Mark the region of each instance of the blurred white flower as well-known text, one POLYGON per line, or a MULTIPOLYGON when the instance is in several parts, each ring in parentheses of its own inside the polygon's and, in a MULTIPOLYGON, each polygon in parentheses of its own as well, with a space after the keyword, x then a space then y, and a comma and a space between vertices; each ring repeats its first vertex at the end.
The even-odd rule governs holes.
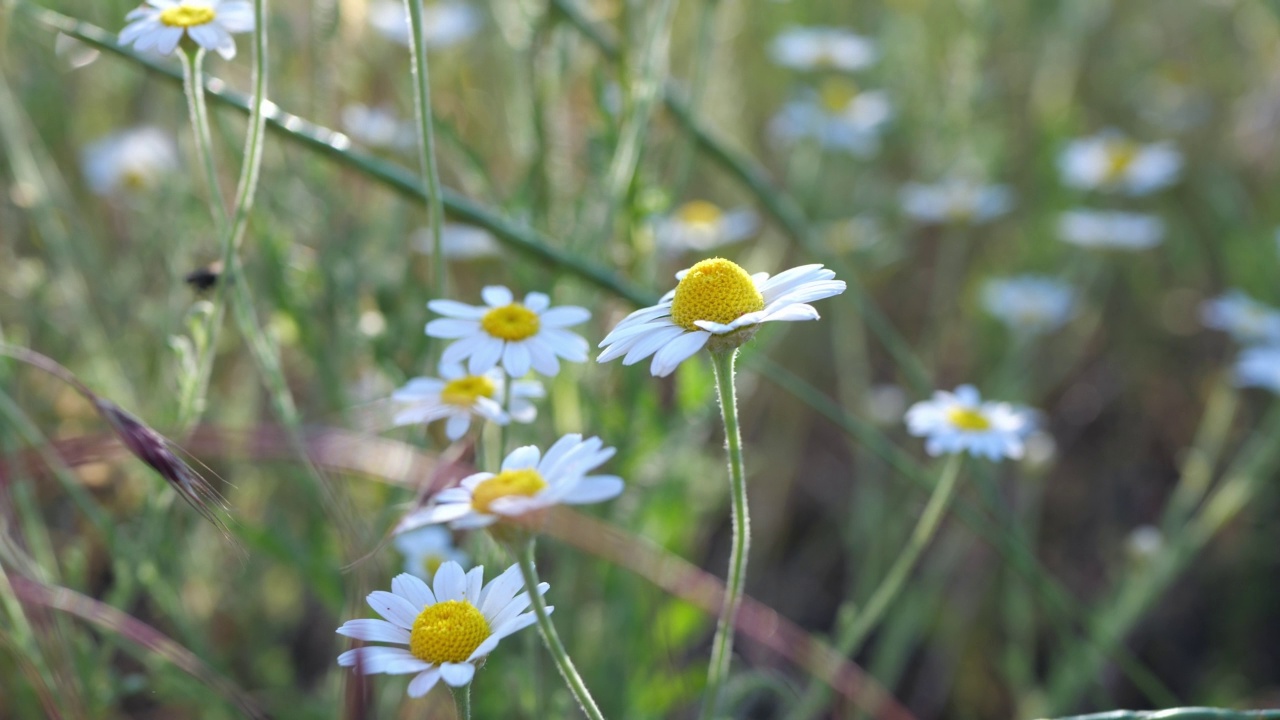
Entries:
POLYGON ((935 224, 950 223, 984 223, 1009 212, 1013 204, 1011 191, 1004 185, 986 185, 958 179, 951 179, 937 184, 906 183, 900 191, 900 203, 905 213, 918 222, 935 224))
POLYGON ((146 0, 146 3, 128 13, 125 18, 129 23, 119 34, 118 41, 120 45, 132 45, 137 52, 153 51, 163 55, 171 54, 185 35, 205 50, 215 51, 227 61, 235 57, 237 47, 231 33, 252 32, 254 25, 254 13, 252 4, 246 0, 146 0))
POLYGON ((1023 461, 1027 466, 1033 469, 1039 469, 1047 467, 1054 459, 1057 453, 1057 444, 1052 435, 1044 431, 1036 430, 1028 434, 1025 441, 1025 450, 1023 461))
POLYGON ((504 407, 507 381, 501 369, 493 368, 483 374, 467 374, 460 364, 441 364, 439 369, 440 379, 425 377, 414 378, 393 393, 392 400, 401 405, 392 422, 397 426, 422 423, 426 424, 446 418, 446 435, 452 442, 460 439, 469 429, 473 418, 481 418, 503 426, 513 421, 530 424, 536 417, 536 407, 530 400, 546 396, 542 383, 535 380, 515 380, 510 383, 510 398, 504 407))
POLYGON ((468 564, 467 554, 454 546, 452 533, 442 526, 430 525, 394 536, 394 546, 404 557, 404 565, 405 571, 429 583, 433 580, 436 571, 446 562, 455 562, 462 566, 468 564))
POLYGON ((668 251, 704 251, 743 240, 755 234, 760 224, 759 215, 749 208, 743 207, 727 211, 708 201, 694 200, 681 205, 670 214, 654 221, 653 226, 654 237, 658 247, 668 251))
POLYGON ((78 69, 94 62, 101 55, 98 50, 71 36, 59 32, 55 39, 55 54, 60 58, 64 59, 72 69, 78 69))
POLYGON ((510 290, 503 286, 486 286, 482 291, 483 306, 471 306, 452 300, 431 300, 427 308, 446 317, 430 321, 425 328, 427 336, 456 340, 442 352, 441 365, 468 361, 469 373, 479 375, 500 364, 512 378, 523 377, 530 369, 547 376, 555 376, 560 368, 559 357, 574 362, 586 362, 588 347, 586 339, 565 328, 583 323, 590 318, 590 311, 578 306, 550 307, 550 299, 545 293, 529 292, 522 302, 516 302, 510 290))
POLYGON ((1058 227, 1060 238, 1069 243, 1088 248, 1125 250, 1132 251, 1148 249, 1162 243, 1165 228, 1162 220, 1155 215, 1117 211, 1099 211, 1079 209, 1065 212, 1060 216, 1058 227))
POLYGON ((873 64, 878 58, 879 53, 874 41, 844 29, 825 27, 791 27, 776 36, 770 46, 770 53, 775 63, 788 68, 804 71, 829 69, 843 71, 855 71, 873 64))
MULTIPOLYGON (((443 254, 446 259, 465 261, 500 255, 501 247, 495 237, 487 230, 477 226, 460 223, 445 222, 442 228, 442 246, 443 254)), ((413 232, 411 239, 412 247, 419 252, 430 255, 433 251, 434 238, 430 227, 423 227, 413 232)))
POLYGON ((1065 184, 1072 187, 1120 192, 1131 195, 1144 195, 1166 187, 1176 181, 1182 166, 1182 156, 1171 143, 1138 144, 1111 130, 1100 134, 1070 142, 1059 157, 1059 166, 1065 184))
POLYGON ((1200 308, 1202 321, 1206 327, 1229 333, 1236 341, 1241 343, 1280 342, 1280 310, 1255 300, 1243 292, 1237 289, 1202 303, 1200 308))
POLYGON ((1164 537, 1160 529, 1152 525, 1141 525, 1131 531, 1126 540, 1126 549, 1133 560, 1144 561, 1153 557, 1164 548, 1164 537))
POLYGON ((881 129, 893 117, 893 110, 887 94, 882 91, 859 91, 856 85, 844 79, 827 78, 819 89, 807 91, 798 99, 786 103, 770 122, 770 132, 778 142, 789 143, 810 138, 826 149, 843 151, 858 156, 868 156, 878 151, 881 129))
MULTIPOLYGON (((462 43, 474 36, 482 22, 480 11, 471 5, 462 2, 446 1, 424 6, 423 18, 424 45, 428 49, 443 49, 462 43)), ((409 23, 404 3, 396 0, 377 0, 368 6, 368 20, 377 31, 392 41, 405 46, 409 45, 409 23)))
POLYGON ((1237 385, 1249 387, 1260 387, 1280 395, 1280 343, 1260 345, 1247 348, 1241 352, 1235 368, 1235 379, 1237 385))
POLYGON ((417 143, 417 131, 413 124, 401 120, 391 108, 386 106, 371 107, 361 104, 351 104, 342 109, 342 125, 346 134, 356 141, 366 146, 378 149, 407 150, 415 148, 417 143))
POLYGON ((905 419, 912 435, 926 438, 926 450, 930 455, 955 454, 967 451, 974 456, 983 456, 996 461, 1006 458, 1020 459, 1024 452, 1025 438, 1035 426, 1030 412, 1005 402, 983 402, 978 391, 972 385, 962 385, 953 392, 936 391, 932 400, 915 403, 907 412, 905 419))
POLYGON ((136 190, 154 186, 161 177, 174 171, 178 166, 178 154, 176 140, 169 132, 156 127, 144 126, 123 131, 98 140, 86 146, 81 153, 82 168, 89 188, 96 194, 107 195, 121 189, 136 190))
POLYGON ((1063 326, 1076 314, 1076 294, 1072 287, 1065 283, 1050 277, 1031 275, 1023 275, 1015 277, 990 279, 983 284, 981 295, 983 307, 990 314, 1005 324, 1012 330, 1029 334, 1039 334, 1051 332, 1063 326))

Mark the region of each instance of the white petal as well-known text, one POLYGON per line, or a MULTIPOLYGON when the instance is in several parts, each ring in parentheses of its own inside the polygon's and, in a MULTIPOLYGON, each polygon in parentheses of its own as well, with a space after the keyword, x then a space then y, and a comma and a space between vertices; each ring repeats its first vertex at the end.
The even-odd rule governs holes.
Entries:
POLYGON ((513 378, 520 378, 528 373, 531 363, 531 355, 527 346, 533 343, 521 342, 507 342, 502 357, 502 363, 508 374, 513 378))
POLYGON ((503 340, 489 336, 481 336, 485 339, 480 343, 469 359, 468 368, 472 375, 482 375, 496 366, 503 352, 505 343, 503 340))
POLYGON ((480 564, 466 573, 466 587, 464 591, 464 598, 473 605, 479 606, 483 590, 483 573, 484 567, 480 564))
POLYGON ((239 33, 252 31, 254 26, 254 17, 252 4, 248 2, 233 1, 221 3, 217 9, 217 22, 228 31, 234 33, 239 33))
POLYGON ((415 607, 406 599, 394 593, 385 591, 374 591, 367 596, 367 602, 373 610, 390 622, 404 629, 411 629, 422 608, 415 607))
POLYGON ((812 306, 805 304, 795 304, 785 306, 774 312, 768 313, 760 322, 785 321, 805 321, 816 320, 820 317, 817 311, 812 306))
POLYGON ((360 640, 379 642, 388 642, 408 645, 410 641, 410 631, 388 622, 377 619, 356 619, 347 621, 336 631, 338 634, 360 640))
POLYGON ((466 577, 460 565, 455 562, 444 562, 437 571, 433 581, 434 589, 434 594, 438 602, 446 602, 452 600, 461 601, 466 587, 466 577))
POLYGON ((579 324, 588 320, 592 314, 587 309, 575 306, 563 306, 548 310, 539 317, 540 323, 543 327, 561 328, 579 324))
POLYGON ((706 344, 712 333, 703 331, 685 333, 677 337, 656 353, 650 367, 652 376, 664 377, 672 373, 679 364, 701 350, 706 344))
POLYGON ((450 318, 440 318, 428 322, 425 328, 425 332, 428 336, 446 339, 460 339, 481 332, 480 322, 473 320, 450 318))
POLYGON ((654 331, 634 344, 623 359, 622 363, 625 367, 634 364, 658 351, 668 343, 687 332, 683 327, 672 325, 667 327, 663 327, 654 331))
MULTIPOLYGON (((392 591, 403 597, 411 604, 421 609, 437 603, 431 590, 423 580, 411 574, 403 573, 392 579, 392 591)), ((443 538, 448 542, 447 531, 435 527, 447 536, 443 538)))
POLYGON ((546 294, 539 292, 530 292, 525 297, 523 303, 527 309, 540 315, 550 306, 550 299, 546 294))
POLYGON ((431 300, 426 307, 439 314, 456 318, 475 320, 480 320, 488 312, 488 308, 472 306, 452 300, 431 300))
POLYGON ((153 49, 158 53, 162 55, 169 55, 176 49, 183 36, 184 32, 182 28, 176 27, 163 27, 155 34, 153 43, 153 49))
POLYGON ((553 328, 543 329, 537 336, 527 342, 545 342, 556 355, 572 362, 585 362, 589 345, 585 339, 570 331, 553 328))
POLYGON ((439 681, 441 675, 439 667, 432 667, 418 674, 409 684, 407 691, 409 696, 416 698, 426 695, 439 681))
POLYGON ((524 343, 530 354, 532 370, 547 377, 553 377, 558 374, 560 366, 559 361, 551 348, 544 343, 524 343))
POLYGON ((600 502, 614 498, 624 490, 624 484, 621 478, 616 476, 593 476, 582 480, 561 498, 561 502, 567 504, 586 504, 600 502))
POLYGON ((404 674, 421 671, 431 666, 429 664, 416 657, 406 648, 392 647, 370 646, 343 652, 338 658, 338 665, 345 667, 356 667, 358 658, 363 674, 404 674))
POLYGON ((523 587, 524 581, 518 565, 513 565, 492 581, 482 590, 479 608, 485 617, 491 619, 507 605, 523 587))
POLYGON ((494 308, 501 307, 512 304, 514 298, 512 293, 508 288, 501 286, 487 286, 482 289, 481 297, 489 307, 494 308))
POLYGON ((500 642, 501 638, 490 634, 468 657, 468 661, 473 661, 487 655, 493 651, 500 642))
POLYGON ((475 672, 475 666, 470 663, 449 663, 445 662, 440 667, 441 678, 449 685, 453 687, 459 687, 467 685, 473 679, 475 672))
POLYGON ((465 435, 471 426, 471 417, 469 413, 465 412, 461 412, 450 416, 446 424, 446 436, 451 441, 457 441, 465 435))
POLYGON ((503 462, 501 468, 503 471, 533 468, 538 465, 541 454, 539 450, 536 446, 529 445, 517 448, 510 453, 503 462))
POLYGON ((462 338, 447 346, 441 356, 441 364, 458 363, 474 354, 480 347, 494 340, 484 332, 477 332, 477 334, 462 338))

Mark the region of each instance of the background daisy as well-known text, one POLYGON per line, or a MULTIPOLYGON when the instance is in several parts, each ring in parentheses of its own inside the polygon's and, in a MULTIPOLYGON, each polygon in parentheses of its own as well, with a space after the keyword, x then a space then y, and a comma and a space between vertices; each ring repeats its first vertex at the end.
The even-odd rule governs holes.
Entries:
POLYGON ((425 377, 415 378, 393 393, 392 400, 400 405, 392 422, 397 426, 421 423, 426 424, 446 418, 446 436, 453 441, 460 439, 469 429, 473 418, 481 418, 502 426, 513 420, 523 423, 532 422, 536 417, 536 407, 530 400, 546 396, 542 383, 535 380, 516 380, 510 382, 509 397, 506 377, 500 369, 494 368, 481 375, 470 375, 458 364, 440 365, 440 379, 425 377))
POLYGON ((1059 165, 1064 183, 1071 187, 1121 192, 1131 195, 1145 195, 1167 187, 1177 180, 1182 164, 1182 156, 1170 143, 1162 143, 1145 145, 1134 142, 1111 130, 1091 137, 1074 140, 1068 144, 1059 157, 1059 165))
POLYGON ((926 438, 926 450, 930 455, 953 454, 967 451, 972 455, 998 461, 1004 458, 1020 459, 1024 451, 1024 440, 1035 424, 1030 413, 1004 402, 983 402, 976 388, 970 385, 962 385, 953 392, 936 391, 931 400, 919 402, 907 410, 906 420, 910 434, 926 438))
POLYGON ((550 307, 550 297, 540 292, 529 292, 522 302, 516 302, 510 290, 501 286, 488 286, 481 291, 485 306, 470 306, 451 300, 433 300, 427 304, 430 309, 447 317, 429 322, 426 326, 426 334, 433 337, 456 340, 443 351, 441 364, 452 364, 467 360, 469 372, 474 375, 483 374, 500 363, 510 376, 519 379, 531 369, 546 376, 555 376, 559 370, 559 357, 576 363, 586 361, 588 345, 584 339, 565 328, 585 322, 591 315, 585 308, 574 306, 550 307))
POLYGON ((253 5, 247 0, 148 0, 145 4, 127 14, 126 19, 129 23, 120 33, 118 40, 121 45, 131 45, 139 52, 153 51, 163 55, 171 54, 185 35, 205 50, 215 51, 225 59, 231 60, 236 54, 236 44, 231 34, 249 32, 254 28, 253 5))
POLYGON ((1087 248, 1132 251, 1146 250, 1162 243, 1165 229, 1164 223, 1159 217, 1147 214, 1117 211, 1100 211, 1080 209, 1066 212, 1059 217, 1058 228, 1059 237, 1065 242, 1087 248))

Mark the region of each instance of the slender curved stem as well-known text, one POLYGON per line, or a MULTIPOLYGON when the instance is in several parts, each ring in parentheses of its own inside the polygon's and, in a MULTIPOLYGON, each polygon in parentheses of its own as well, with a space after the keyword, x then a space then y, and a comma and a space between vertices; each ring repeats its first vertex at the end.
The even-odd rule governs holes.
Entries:
POLYGON ((537 590, 539 582, 534 563, 534 540, 527 540, 518 553, 518 562, 544 644, 555 662, 562 677, 587 717, 593 720, 605 720, 603 716, 565 649, 551 620, 549 611, 541 594, 537 590))
POLYGON ((183 71, 183 86, 195 140, 195 145, 209 195, 208 200, 215 223, 219 223, 219 234, 223 233, 221 224, 226 222, 226 206, 217 177, 216 167, 212 152, 212 143, 209 125, 208 114, 203 91, 203 61, 205 54, 203 47, 192 50, 183 48, 178 52, 183 71))
POLYGON ((470 692, 471 684, 470 683, 460 688, 450 688, 455 702, 457 720, 470 720, 471 716, 471 703, 470 692))
POLYGON ((443 224, 444 208, 440 190, 440 182, 435 151, 427 54, 425 43, 423 0, 405 0, 410 26, 409 43, 414 84, 415 110, 418 123, 420 165, 427 189, 430 225, 433 239, 432 250, 432 262, 435 281, 434 294, 438 297, 445 297, 446 276, 443 254, 443 224))
MULTIPOLYGON (((958 454, 950 457, 942 470, 933 492, 906 545, 863 609, 855 615, 850 623, 841 630, 835 644, 837 652, 844 657, 855 654, 899 594, 923 551, 933 537, 954 494, 963 456, 958 454)), ((793 720, 806 720, 816 715, 828 701, 829 689, 822 683, 812 682, 798 705, 789 716, 793 720)))
POLYGON ((729 464, 732 506, 732 545, 723 604, 714 640, 701 716, 704 720, 716 718, 721 693, 730 668, 734 638, 734 622, 744 593, 750 531, 747 491, 734 384, 734 367, 737 349, 712 353, 718 394, 725 430, 729 464))

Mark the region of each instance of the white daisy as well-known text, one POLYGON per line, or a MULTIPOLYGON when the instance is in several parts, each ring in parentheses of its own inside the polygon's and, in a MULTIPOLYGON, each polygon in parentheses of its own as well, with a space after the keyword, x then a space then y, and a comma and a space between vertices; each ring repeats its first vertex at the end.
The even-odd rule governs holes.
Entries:
POLYGON ((1206 301, 1201 304, 1201 318, 1206 327, 1227 332, 1238 342, 1247 344, 1271 341, 1280 342, 1280 310, 1255 300, 1240 290, 1233 290, 1223 295, 1206 301))
POLYGON ((912 435, 926 437, 926 450, 931 455, 954 454, 966 451, 975 456, 983 456, 997 461, 1005 457, 1018 459, 1023 455, 1025 438, 1034 425, 1030 412, 1003 402, 983 402, 976 388, 970 385, 962 385, 953 392, 936 391, 932 400, 919 402, 908 409, 905 419, 912 435))
POLYGON ((176 140, 169 132, 156 127, 145 126, 131 129, 102 138, 86 146, 81 153, 81 163, 87 184, 95 194, 108 195, 120 189, 135 190, 154 186, 161 177, 178 169, 178 152, 176 140))
POLYGON ((899 197, 902 208, 907 215, 918 222, 934 224, 953 223, 983 223, 1009 212, 1012 206, 1012 193, 1006 186, 975 183, 956 178, 935 184, 907 183, 900 189, 899 197))
POLYGON ((583 440, 581 434, 567 434, 551 446, 544 455, 536 446, 524 446, 512 451, 505 459, 498 474, 483 472, 466 477, 458 486, 437 493, 433 506, 412 513, 402 520, 397 531, 405 531, 425 524, 448 523, 453 529, 474 529, 488 526, 504 518, 517 517, 559 504, 589 504, 612 499, 623 491, 623 480, 615 475, 586 475, 614 455, 616 449, 604 446, 598 436, 583 440))
MULTIPOLYGON (((448 1, 425 5, 423 15, 424 46, 429 49, 443 49, 462 43, 474 36, 482 23, 480 10, 466 3, 448 1)), ((375 29, 390 40, 405 46, 409 45, 409 23, 404 3, 396 0, 379 0, 370 4, 368 8, 368 20, 375 29)))
MULTIPOLYGON (((462 687, 472 682, 478 665, 506 637, 537 622, 533 613, 525 612, 531 602, 528 592, 522 592, 523 582, 519 567, 515 564, 487 584, 483 584, 483 566, 465 573, 457 562, 442 563, 431 586, 411 574, 400 574, 392 580, 391 592, 375 591, 366 598, 369 605, 386 620, 360 619, 347 621, 335 632, 361 641, 390 643, 406 647, 366 646, 343 652, 337 659, 341 667, 356 667, 365 674, 416 674, 408 686, 409 697, 422 697, 441 680, 451 687, 462 687)), ((544 595, 549 586, 542 582, 536 591, 544 595)))
POLYGON ((744 207, 726 211, 709 201, 695 200, 682 205, 669 215, 654 222, 653 229, 657 245, 664 250, 675 252, 688 250, 703 251, 747 239, 759 229, 760 218, 752 209, 744 207))
POLYGON ((650 373, 659 377, 669 375, 681 363, 711 343, 713 347, 735 347, 746 341, 763 322, 815 320, 819 318, 817 311, 807 303, 842 293, 846 286, 844 281, 834 280, 834 272, 816 264, 797 267, 771 277, 766 273, 749 274, 737 264, 722 258, 711 258, 675 274, 680 283, 654 306, 635 311, 622 320, 601 342, 599 346, 605 349, 596 360, 603 363, 624 355, 623 365, 631 365, 653 354, 650 373))
POLYGON ((413 124, 401 120, 391 108, 386 106, 372 107, 361 104, 351 104, 342 109, 342 125, 344 130, 351 138, 364 145, 375 149, 408 150, 417 146, 417 133, 413 124))
POLYGON ((849 72, 864 68, 874 63, 879 55, 875 43, 869 39, 844 29, 825 27, 791 27, 776 36, 770 46, 770 53, 775 63, 788 68, 804 71, 829 69, 849 72))
POLYGON ((1063 326, 1074 316, 1076 309, 1076 294, 1072 287, 1058 280, 1049 277, 1029 275, 1015 277, 990 279, 982 286, 982 303, 986 311, 1015 331, 1036 334, 1051 332, 1063 326))
POLYGON ((252 4, 246 0, 146 0, 145 4, 126 14, 126 21, 130 22, 120 33, 118 41, 121 45, 132 45, 137 52, 153 51, 165 56, 172 53, 185 35, 205 50, 215 51, 225 59, 230 60, 236 55, 236 46, 232 34, 252 31, 254 27, 254 13, 252 4))
POLYGON ((1280 343, 1254 346, 1242 351, 1238 359, 1235 370, 1235 382, 1240 386, 1265 388, 1276 394, 1280 394, 1280 343))
MULTIPOLYGON (((464 261, 496 256, 500 254, 501 247, 493 234, 484 228, 462 223, 446 222, 442 228, 442 251, 446 259, 464 261)), ((428 254, 434 253, 434 238, 429 227, 417 229, 411 236, 411 245, 416 251, 428 254)))
POLYGON ((413 575, 427 582, 431 582, 435 574, 445 562, 454 562, 464 566, 468 560, 466 553, 454 546, 452 534, 446 528, 436 525, 432 525, 396 535, 394 539, 395 548, 404 556, 404 571, 413 575))
POLYGON ((1162 243, 1165 227, 1163 221, 1155 215, 1117 211, 1099 211, 1079 209, 1065 212, 1059 218, 1058 230, 1061 240, 1081 247, 1134 251, 1148 249, 1162 243))
POLYGON ((1138 561, 1145 561, 1154 557, 1164 549, 1165 543, 1163 533, 1159 528, 1152 525, 1141 525, 1131 531, 1125 541, 1126 550, 1132 559, 1138 561))
POLYGON ((447 419, 445 435, 452 441, 460 439, 469 430, 473 416, 506 426, 511 420, 528 424, 536 418, 536 406, 529 400, 545 397, 545 390, 538 380, 515 380, 510 383, 510 398, 504 410, 504 401, 506 378, 502 371, 495 367, 480 375, 469 374, 458 364, 442 364, 439 368, 441 379, 425 377, 414 378, 393 393, 392 400, 402 405, 393 419, 394 425, 427 424, 440 419, 447 419))
POLYGON ((1171 143, 1138 144, 1111 130, 1097 135, 1071 141, 1059 156, 1059 167, 1066 185, 1083 189, 1097 189, 1135 195, 1145 195, 1168 186, 1177 180, 1182 164, 1182 156, 1171 143))
POLYGON ((428 303, 429 309, 447 317, 430 321, 425 328, 427 336, 457 340, 443 351, 441 364, 453 364, 468 358, 468 371, 474 375, 485 373, 500 363, 511 377, 520 378, 531 369, 546 376, 555 376, 559 370, 559 357, 574 362, 585 362, 589 345, 583 338, 564 328, 585 322, 591 315, 585 308, 574 306, 550 307, 550 297, 540 292, 529 292, 521 303, 515 301, 510 290, 502 286, 487 286, 481 292, 486 306, 477 307, 450 300, 434 300, 428 303))
POLYGON ((819 89, 805 92, 799 99, 786 103, 770 123, 770 133, 778 141, 786 144, 810 138, 826 149, 846 152, 858 156, 869 156, 878 150, 882 128, 893 116, 893 110, 887 94, 882 91, 861 91, 849 81, 837 78, 828 78, 819 89))

